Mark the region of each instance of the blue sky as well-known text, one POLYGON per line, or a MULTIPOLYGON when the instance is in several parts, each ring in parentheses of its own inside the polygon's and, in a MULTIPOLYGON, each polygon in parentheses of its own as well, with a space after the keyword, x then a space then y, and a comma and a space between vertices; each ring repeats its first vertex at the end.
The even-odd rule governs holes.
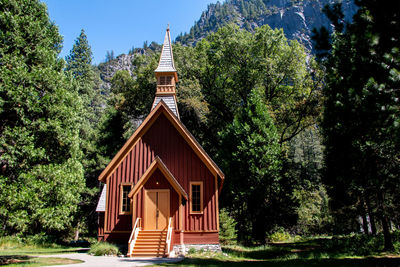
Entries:
POLYGON ((104 61, 106 52, 113 50, 115 55, 126 53, 133 47, 142 47, 145 40, 162 43, 167 25, 170 22, 171 36, 173 40, 182 32, 188 32, 193 25, 200 17, 202 11, 206 10, 208 4, 217 2, 217 0, 148 0, 144 1, 138 0, 41 0, 47 5, 50 18, 59 28, 59 32, 64 37, 63 48, 60 56, 65 57, 71 49, 82 28, 85 30, 87 36, 93 52, 93 63, 97 64, 104 61))

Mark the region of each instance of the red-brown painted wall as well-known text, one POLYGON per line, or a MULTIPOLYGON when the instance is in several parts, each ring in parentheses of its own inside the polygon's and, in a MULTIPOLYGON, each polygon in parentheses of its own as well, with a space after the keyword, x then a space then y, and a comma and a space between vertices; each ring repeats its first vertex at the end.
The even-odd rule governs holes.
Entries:
MULTIPOLYGON (((157 155, 164 163, 187 193, 189 196, 190 192, 189 185, 190 181, 203 181, 203 215, 191 215, 188 201, 184 207, 183 222, 183 229, 186 231, 217 231, 217 200, 215 184, 215 178, 209 170, 170 122, 162 112, 157 119, 149 129, 136 144, 110 176, 107 182, 107 197, 105 227, 106 234, 112 231, 122 232, 126 231, 129 238, 129 233, 132 229, 132 215, 119 215, 120 187, 120 183, 125 182, 137 183, 140 178, 157 155)), ((142 189, 137 195, 137 202, 136 213, 143 218, 143 205, 144 195, 142 189)), ((179 203, 172 203, 176 196, 171 196, 171 210, 172 212, 179 203)), ((175 225, 180 224, 176 212, 174 217, 175 225)), ((151 179, 146 183, 145 187, 151 185, 151 179)), ((162 175, 161 172, 157 172, 152 175, 162 175)), ((167 181, 169 187, 165 188, 172 188, 167 181)))
POLYGON ((98 241, 104 241, 104 217, 105 213, 103 212, 98 212, 98 241))

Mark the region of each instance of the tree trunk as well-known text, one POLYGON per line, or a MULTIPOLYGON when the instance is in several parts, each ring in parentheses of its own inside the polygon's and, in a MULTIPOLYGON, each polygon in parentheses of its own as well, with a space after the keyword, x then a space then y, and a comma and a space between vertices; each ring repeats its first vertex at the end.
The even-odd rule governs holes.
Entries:
POLYGON ((375 217, 374 216, 370 201, 368 197, 366 197, 366 203, 368 211, 368 215, 370 220, 371 227, 371 231, 373 235, 376 235, 377 232, 376 227, 375 217))
POLYGON ((363 212, 362 215, 362 224, 364 233, 368 235, 369 234, 368 223, 367 219, 366 212, 363 212))
POLYGON ((369 233, 369 223, 367 219, 367 210, 365 202, 365 199, 362 195, 361 199, 359 199, 360 204, 359 205, 359 210, 361 214, 362 220, 362 225, 364 233, 368 235, 369 233))
POLYGON ((390 251, 394 250, 393 244, 392 242, 392 238, 390 232, 389 225, 388 227, 388 222, 386 216, 382 215, 381 217, 381 221, 383 230, 384 238, 384 244, 385 242, 384 249, 386 251, 390 251))
POLYGON ((79 240, 79 236, 80 232, 79 229, 76 229, 75 234, 74 241, 78 241, 79 240))
POLYGON ((388 222, 387 218, 385 214, 384 201, 382 192, 378 192, 378 205, 380 220, 381 220, 384 237, 384 250, 387 251, 393 251, 394 249, 391 236, 388 222))
POLYGON ((75 232, 75 234, 74 241, 78 241, 79 240, 80 230, 79 231, 80 227, 80 222, 78 222, 75 232))

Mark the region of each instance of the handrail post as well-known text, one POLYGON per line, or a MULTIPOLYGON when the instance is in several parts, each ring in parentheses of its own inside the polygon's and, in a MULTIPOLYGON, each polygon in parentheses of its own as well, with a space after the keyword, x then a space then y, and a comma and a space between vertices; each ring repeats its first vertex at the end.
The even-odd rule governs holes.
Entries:
POLYGON ((168 230, 166 243, 167 249, 166 247, 168 257, 170 253, 170 248, 172 233, 172 217, 170 217, 169 220, 168 230))
POLYGON ((141 228, 141 218, 137 218, 128 242, 128 255, 131 256, 135 244, 140 230, 141 228))

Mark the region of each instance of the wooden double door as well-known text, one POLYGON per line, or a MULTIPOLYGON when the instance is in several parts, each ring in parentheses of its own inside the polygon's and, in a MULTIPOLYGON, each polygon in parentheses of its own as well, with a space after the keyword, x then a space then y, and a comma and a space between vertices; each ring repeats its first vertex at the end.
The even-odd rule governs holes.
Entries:
POLYGON ((145 191, 144 216, 144 230, 166 230, 168 227, 168 219, 170 215, 170 189, 150 189, 145 191))

